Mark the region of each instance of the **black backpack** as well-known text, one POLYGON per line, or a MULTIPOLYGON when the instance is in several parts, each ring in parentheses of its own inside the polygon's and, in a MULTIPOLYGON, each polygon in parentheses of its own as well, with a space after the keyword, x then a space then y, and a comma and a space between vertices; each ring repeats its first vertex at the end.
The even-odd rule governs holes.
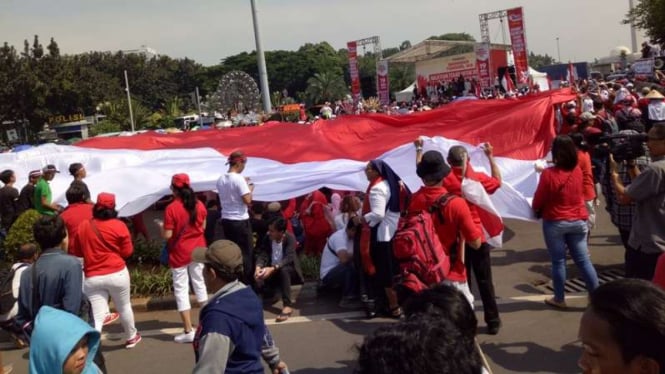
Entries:
POLYGON ((16 270, 30 265, 26 263, 23 263, 14 269, 10 268, 0 270, 0 314, 4 315, 10 312, 18 300, 13 296, 13 281, 16 271, 16 270))

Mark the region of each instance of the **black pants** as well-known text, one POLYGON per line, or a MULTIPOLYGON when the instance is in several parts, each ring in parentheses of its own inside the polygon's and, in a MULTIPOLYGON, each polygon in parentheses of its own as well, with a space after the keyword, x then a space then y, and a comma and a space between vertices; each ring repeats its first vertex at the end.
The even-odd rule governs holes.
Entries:
POLYGON ((291 266, 286 266, 276 270, 267 280, 266 278, 265 284, 268 289, 279 291, 281 296, 282 302, 284 307, 293 307, 293 302, 291 298, 291 289, 292 277, 295 276, 295 269, 291 266))
POLYGON ((642 279, 650 281, 653 279, 657 262, 661 253, 645 253, 633 248, 627 243, 630 236, 630 232, 626 230, 620 230, 620 236, 625 248, 625 278, 631 278, 642 279))
POLYGON ((468 284, 471 289, 471 278, 473 273, 482 300, 484 312, 484 319, 487 324, 494 324, 500 322, 498 307, 496 301, 492 277, 490 254, 491 246, 487 243, 483 243, 479 249, 473 249, 467 245, 465 249, 465 262, 467 270, 468 284))
POLYGON ((238 245, 243 255, 243 261, 244 275, 243 282, 248 285, 253 285, 254 281, 254 273, 253 244, 253 240, 250 220, 235 220, 221 219, 221 222, 223 230, 224 239, 230 240, 238 245))

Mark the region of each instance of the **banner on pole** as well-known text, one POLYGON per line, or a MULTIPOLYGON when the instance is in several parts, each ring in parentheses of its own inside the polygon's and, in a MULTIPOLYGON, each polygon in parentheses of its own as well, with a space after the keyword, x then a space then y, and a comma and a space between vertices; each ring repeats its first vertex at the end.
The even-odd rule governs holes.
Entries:
POLYGON ((377 91, 379 100, 382 105, 390 105, 390 96, 389 83, 388 68, 389 68, 387 60, 381 60, 377 62, 377 91))
POLYGON ((492 81, 490 67, 490 48, 489 43, 476 43, 474 47, 476 56, 476 66, 478 74, 480 86, 481 90, 492 89, 492 81))
POLYGON ((354 41, 347 43, 349 64, 349 69, 351 81, 351 88, 352 96, 355 103, 360 99, 361 93, 360 81, 358 65, 357 54, 357 43, 354 41))
POLYGON ((511 39, 511 43, 515 66, 517 81, 518 84, 527 84, 529 75, 528 66, 527 44, 526 39, 524 17, 522 7, 511 9, 507 11, 508 25, 511 39))

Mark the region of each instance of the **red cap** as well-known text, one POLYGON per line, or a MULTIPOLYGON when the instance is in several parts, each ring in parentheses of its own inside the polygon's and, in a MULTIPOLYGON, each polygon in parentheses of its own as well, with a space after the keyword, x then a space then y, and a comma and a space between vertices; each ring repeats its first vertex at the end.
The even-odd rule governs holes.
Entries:
POLYGON ((115 194, 103 192, 98 194, 97 198, 96 205, 103 208, 111 209, 115 209, 116 203, 115 198, 115 194))
POLYGON ((601 134, 602 132, 601 130, 595 127, 588 127, 585 131, 585 135, 594 135, 601 134))
POLYGON ((172 180, 172 185, 177 188, 181 188, 190 185, 190 179, 188 175, 184 173, 180 173, 182 174, 177 174, 173 175, 172 180))

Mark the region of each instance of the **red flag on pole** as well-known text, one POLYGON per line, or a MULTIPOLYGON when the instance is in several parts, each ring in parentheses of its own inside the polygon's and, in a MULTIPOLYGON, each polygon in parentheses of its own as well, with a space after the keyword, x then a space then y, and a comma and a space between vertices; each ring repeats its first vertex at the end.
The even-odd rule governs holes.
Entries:
POLYGON ((571 86, 575 84, 576 83, 575 74, 575 70, 573 65, 572 62, 569 62, 568 71, 568 80, 571 86))
POLYGON ((504 87, 506 90, 506 92, 515 92, 516 90, 515 86, 511 78, 509 71, 509 69, 506 69, 504 74, 504 78, 505 82, 504 87))

